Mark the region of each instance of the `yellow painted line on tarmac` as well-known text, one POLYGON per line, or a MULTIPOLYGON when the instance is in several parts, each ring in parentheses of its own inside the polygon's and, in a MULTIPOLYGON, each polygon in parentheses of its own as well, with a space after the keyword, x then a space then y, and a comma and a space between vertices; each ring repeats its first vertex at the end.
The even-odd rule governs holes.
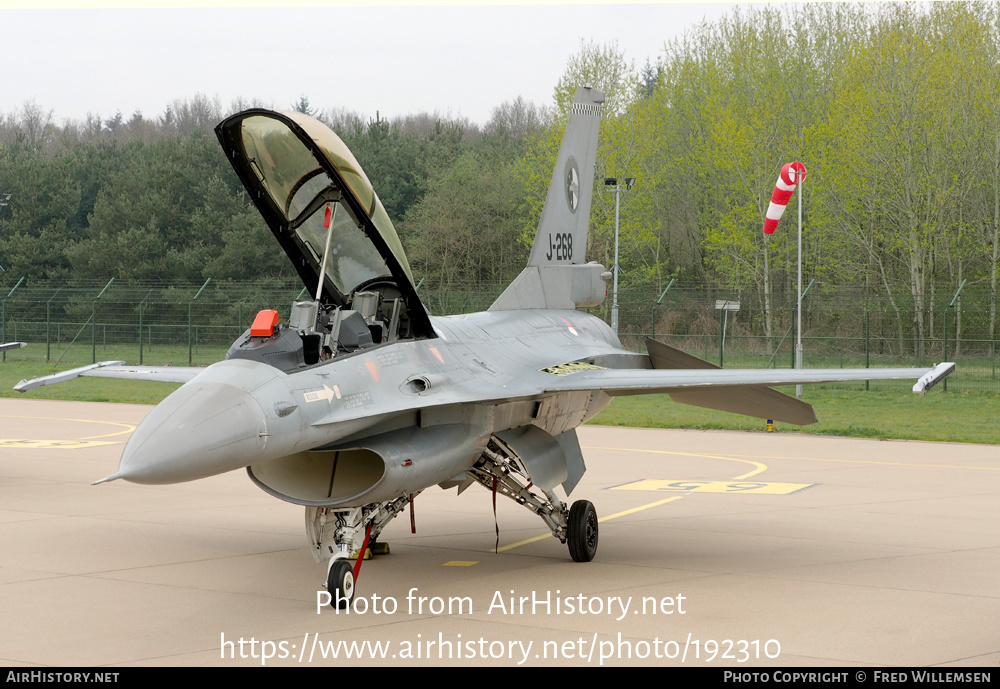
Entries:
POLYGON ((737 461, 749 464, 755 467, 754 470, 736 477, 732 480, 743 480, 764 472, 768 468, 765 464, 748 459, 743 459, 739 457, 717 454, 684 452, 674 451, 611 447, 591 446, 585 446, 581 449, 588 449, 659 454, 696 457, 732 461, 737 461))
POLYGON ((552 537, 552 533, 546 533, 507 545, 498 548, 496 552, 505 552, 513 549, 519 547, 547 539, 552 537))
POLYGON ((632 514, 679 500, 685 496, 676 496, 674 497, 668 498, 619 512, 598 519, 599 522, 607 521, 632 514))
MULTIPOLYGON (((768 470, 768 466, 759 460, 786 460, 930 468, 1000 471, 1000 467, 991 467, 894 462, 871 460, 854 460, 780 456, 734 455, 596 446, 582 446, 583 449, 646 453, 714 459, 740 462, 752 465, 753 469, 728 481, 697 481, 647 480, 612 488, 616 490, 676 490, 686 495, 697 492, 748 493, 787 495, 814 485, 771 482, 747 483, 739 484, 768 470), (683 486, 665 487, 661 484, 684 484, 683 486)), ((683 494, 599 518, 600 523, 682 499, 683 494)), ((550 532, 500 547, 498 553, 553 537, 550 532)))
MULTIPOLYGON (((625 452, 637 452, 718 459, 726 461, 734 461, 746 463, 754 467, 750 472, 734 477, 731 481, 723 482, 696 482, 700 484, 709 484, 716 483, 732 487, 739 481, 743 481, 751 477, 764 472, 768 469, 767 465, 756 461, 729 456, 705 453, 696 453, 672 451, 592 446, 585 446, 581 449, 595 449, 625 452)), ((601 523, 663 505, 681 499, 684 495, 679 495, 643 505, 597 519, 601 523)), ((498 548, 496 552, 504 552, 552 537, 552 533, 545 533, 534 537, 526 539, 498 548)), ((686 495, 695 492, 739 492, 733 489, 712 491, 704 489, 691 488, 683 491, 686 495)), ((788 486, 795 485, 797 490, 812 484, 771 484, 788 486)), ((633 490, 664 490, 662 489, 651 489, 633 488, 633 490)), ((753 484, 758 487, 766 484, 753 484)), ((741 492, 748 492, 744 487, 741 492)), ((762 489, 757 492, 768 492, 762 489)), ((779 492, 773 494, 788 494, 779 492)), ((629 489, 620 487, 617 489, 629 489)))
POLYGON ((741 476, 734 477, 735 481, 748 478, 767 469, 766 465, 752 460, 783 460, 878 465, 946 469, 955 469, 1000 471, 1000 466, 995 467, 939 464, 894 462, 875 460, 856 460, 825 458, 788 456, 732 455, 718 454, 710 454, 627 448, 588 446, 582 449, 596 449, 629 452, 651 453, 711 458, 745 462, 756 465, 763 468, 741 476))
POLYGON ((445 563, 441 566, 460 567, 470 567, 478 564, 478 561, 450 561, 445 563))
POLYGON ((983 466, 972 466, 960 465, 893 462, 874 460, 855 460, 824 458, 777 456, 749 456, 757 459, 786 460, 820 462, 879 465, 944 469, 982 470, 993 471, 1000 471, 1000 466, 991 467, 983 466))
MULTIPOLYGON (((598 522, 603 523, 624 516, 632 514, 672 502, 680 499, 685 496, 676 496, 650 503, 606 516, 598 518, 598 522)), ((554 536, 549 532, 504 546, 497 549, 497 552, 505 552, 521 546, 547 539, 554 536)))
POLYGON ((100 424, 123 427, 123 429, 115 432, 74 439, 55 440, 43 439, 0 439, 0 447, 15 447, 39 449, 77 449, 118 443, 122 441, 98 441, 99 438, 107 438, 131 433, 136 429, 135 425, 119 422, 83 419, 71 419, 52 417, 46 417, 11 415, 0 415, 0 418, 11 419, 23 419, 42 420, 60 422, 72 422, 100 424))
POLYGON ((79 439, 81 440, 48 440, 26 439, 0 439, 0 447, 38 449, 76 449, 114 444, 118 444, 118 441, 98 441, 79 439))

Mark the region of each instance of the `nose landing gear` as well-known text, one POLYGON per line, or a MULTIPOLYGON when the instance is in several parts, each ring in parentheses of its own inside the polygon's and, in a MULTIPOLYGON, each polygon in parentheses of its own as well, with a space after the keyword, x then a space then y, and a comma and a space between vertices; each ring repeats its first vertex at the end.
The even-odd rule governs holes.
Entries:
POLYGON ((345 559, 335 559, 331 563, 327 579, 327 589, 331 597, 331 605, 341 608, 347 608, 351 605, 355 592, 355 579, 351 563, 345 559))

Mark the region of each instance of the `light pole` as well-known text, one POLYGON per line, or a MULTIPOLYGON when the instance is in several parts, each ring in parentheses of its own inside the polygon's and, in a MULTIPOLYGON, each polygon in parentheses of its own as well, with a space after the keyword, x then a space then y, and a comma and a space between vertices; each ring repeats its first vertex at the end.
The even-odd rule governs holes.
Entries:
POLYGON ((618 335, 618 285, 619 263, 619 222, 620 194, 631 190, 636 178, 630 177, 625 177, 625 188, 623 189, 618 183, 618 179, 614 177, 606 177, 604 181, 606 186, 614 186, 614 189, 608 189, 607 192, 615 194, 615 244, 614 263, 612 271, 613 275, 613 290, 612 319, 611 326, 614 333, 618 335))

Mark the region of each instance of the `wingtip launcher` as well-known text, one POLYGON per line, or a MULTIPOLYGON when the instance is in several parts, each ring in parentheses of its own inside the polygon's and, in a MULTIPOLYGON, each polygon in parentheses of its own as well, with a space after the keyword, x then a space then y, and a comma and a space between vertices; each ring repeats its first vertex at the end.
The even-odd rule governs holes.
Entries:
POLYGON ((920 377, 912 389, 914 393, 924 394, 938 383, 955 371, 956 367, 955 363, 951 362, 945 362, 936 365, 927 373, 920 377))
POLYGON ((63 382, 74 379, 90 371, 105 367, 112 366, 125 365, 124 361, 119 360, 115 361, 106 361, 93 364, 33 379, 23 379, 12 388, 16 391, 22 392, 44 386, 63 382))

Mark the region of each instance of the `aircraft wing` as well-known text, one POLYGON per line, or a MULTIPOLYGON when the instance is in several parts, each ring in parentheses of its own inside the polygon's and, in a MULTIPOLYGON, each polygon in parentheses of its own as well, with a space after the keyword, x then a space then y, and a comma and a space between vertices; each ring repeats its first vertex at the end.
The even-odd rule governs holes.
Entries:
POLYGON ((588 369, 557 377, 546 386, 545 393, 598 390, 614 396, 667 393, 678 402, 803 425, 817 422, 810 404, 773 390, 770 386, 848 381, 918 379, 912 390, 921 394, 955 370, 954 363, 943 363, 931 368, 777 369, 750 370, 746 369, 588 369))
POLYGON ((127 366, 124 361, 105 361, 29 380, 21 380, 13 389, 22 392, 44 386, 64 382, 82 376, 102 377, 180 383, 187 383, 205 368, 199 367, 185 367, 127 366))

